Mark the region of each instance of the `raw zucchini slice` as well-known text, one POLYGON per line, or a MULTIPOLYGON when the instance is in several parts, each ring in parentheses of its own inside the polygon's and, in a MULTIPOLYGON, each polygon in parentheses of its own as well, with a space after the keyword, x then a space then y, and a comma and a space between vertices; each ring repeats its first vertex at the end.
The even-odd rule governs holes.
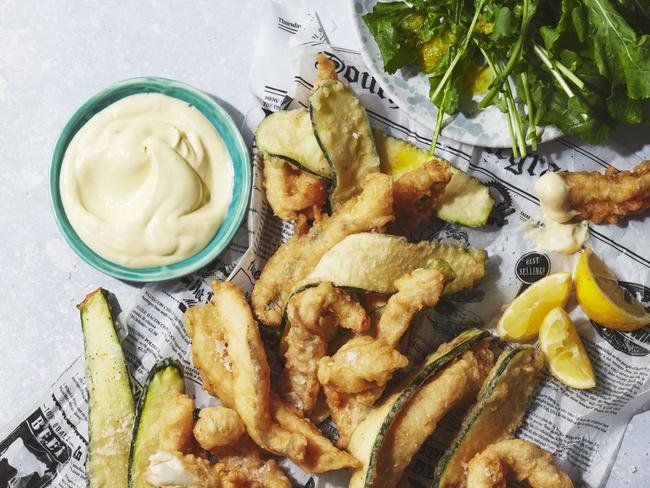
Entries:
POLYGON ((134 404, 130 381, 119 339, 111 313, 106 291, 100 288, 86 296, 79 307, 84 340, 87 385, 89 398, 89 416, 88 421, 89 441, 86 467, 89 487, 105 487, 126 488, 128 475, 127 471, 132 429, 134 418, 134 404))
POLYGON ((324 255, 310 275, 298 288, 323 281, 328 281, 339 287, 353 288, 380 293, 393 293, 397 291, 394 285, 395 280, 406 273, 432 264, 436 259, 444 261, 450 266, 455 278, 446 285, 444 293, 451 294, 474 286, 485 274, 486 253, 483 249, 468 248, 458 245, 433 241, 423 241, 416 243, 410 243, 404 238, 384 234, 370 233, 358 233, 347 237, 324 255))
POLYGON ((313 130, 322 151, 332 168, 332 183, 330 193, 330 205, 334 211, 346 201, 360 192, 362 183, 367 174, 380 171, 380 163, 365 108, 355 92, 338 80, 328 80, 320 83, 310 97, 310 111, 313 130))
POLYGON ((458 336, 449 343, 444 344, 426 358, 423 364, 408 375, 400 384, 396 391, 375 406, 351 436, 348 449, 363 465, 354 471, 349 484, 349 488, 369 488, 382 482, 376 479, 377 461, 384 438, 399 413, 422 385, 435 374, 464 352, 489 336, 488 332, 475 329, 469 329, 458 336))
POLYGON ((157 451, 159 443, 159 429, 157 421, 167 402, 176 395, 184 393, 184 379, 180 363, 174 359, 168 358, 155 364, 149 373, 147 380, 138 403, 134 425, 132 442, 129 459, 128 488, 151 488, 150 484, 146 482, 144 478, 149 462, 149 457, 157 451))
POLYGON ((259 150, 284 160, 310 173, 327 178, 331 178, 331 168, 316 140, 308 111, 304 109, 285 110, 279 111, 266 117, 258 126, 255 131, 256 144, 259 150))
MULTIPOLYGON (((477 227, 485 225, 494 203, 488 188, 477 179, 451 165, 452 177, 445 190, 440 204, 435 213, 438 218, 451 223, 456 223, 471 227, 477 227)), ((390 136, 379 131, 374 131, 375 143, 381 163, 381 171, 397 178, 409 171, 416 169, 431 158, 424 150, 415 146, 407 141, 390 136)))
POLYGON ((432 488, 455 488, 462 485, 465 474, 465 468, 470 459, 476 454, 484 450, 488 445, 506 438, 512 437, 521 423, 526 410, 536 389, 539 371, 543 366, 543 356, 531 346, 524 345, 503 353, 489 374, 478 396, 477 402, 467 414, 457 435, 439 461, 435 469, 432 488))

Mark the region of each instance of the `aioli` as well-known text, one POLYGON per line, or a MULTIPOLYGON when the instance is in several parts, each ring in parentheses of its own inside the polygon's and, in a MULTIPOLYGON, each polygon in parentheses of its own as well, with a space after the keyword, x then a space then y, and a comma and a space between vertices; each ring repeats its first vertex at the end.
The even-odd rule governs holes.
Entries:
POLYGON ((556 173, 548 172, 539 178, 535 184, 535 190, 540 201, 541 210, 540 220, 524 223, 523 228, 525 237, 535 243, 538 248, 550 251, 557 251, 566 254, 572 254, 580 250, 589 237, 588 221, 584 221, 577 223, 567 223, 577 214, 570 207, 568 186, 562 177, 556 173))
POLYGON ((96 114, 74 136, 65 153, 60 176, 61 197, 67 217, 79 237, 96 253, 114 263, 136 268, 166 265, 181 261, 201 250, 212 238, 222 223, 232 197, 233 173, 231 159, 220 136, 205 116, 185 102, 162 94, 148 93, 125 97, 96 114))

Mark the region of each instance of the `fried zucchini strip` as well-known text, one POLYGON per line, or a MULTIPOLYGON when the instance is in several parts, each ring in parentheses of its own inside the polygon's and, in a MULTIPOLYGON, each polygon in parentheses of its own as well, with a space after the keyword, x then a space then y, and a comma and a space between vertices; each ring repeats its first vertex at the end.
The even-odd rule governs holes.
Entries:
POLYGON ((323 318, 332 317, 335 321, 335 325, 360 333, 368 329, 370 321, 363 307, 342 290, 335 288, 330 282, 324 282, 315 287, 306 289, 290 299, 287 310, 287 322, 288 332, 285 339, 286 351, 284 355, 285 363, 280 379, 280 390, 284 399, 307 416, 315 406, 320 388, 318 373, 319 360, 327 353, 327 342, 326 331, 321 322, 323 318))
POLYGON ((381 229, 393 219, 392 181, 390 176, 381 174, 372 174, 365 181, 362 193, 346 202, 343 206, 329 217, 325 216, 313 225, 307 234, 293 237, 278 249, 266 264, 259 279, 256 283, 252 295, 252 307, 257 318, 265 325, 276 327, 281 324, 283 308, 295 286, 310 273, 324 254, 336 244, 351 234, 381 229))
POLYGON ((309 219, 313 219, 318 215, 327 198, 327 190, 328 186, 326 180, 294 167, 278 158, 265 154, 263 158, 263 185, 265 189, 267 199, 275 215, 281 219, 294 221, 299 219, 302 215, 309 219))
POLYGON ((232 362, 232 386, 235 394, 233 400, 235 409, 240 416, 250 437, 261 447, 273 453, 286 456, 293 460, 302 461, 306 447, 306 439, 300 435, 289 432, 272 422, 270 410, 270 371, 257 325, 248 308, 244 294, 237 286, 229 282, 216 282, 212 283, 213 295, 212 302, 224 333, 229 358, 232 362))
POLYGON ((410 462, 424 442, 435 430, 439 422, 448 412, 462 401, 476 396, 492 365, 493 355, 484 342, 479 348, 466 352, 457 360, 420 388, 396 419, 385 438, 379 454, 377 476, 383 486, 392 487, 396 486, 410 462))
POLYGON ((525 481, 533 488, 574 488, 570 477, 554 464, 552 455, 533 443, 517 439, 510 439, 491 444, 482 452, 477 455, 468 463, 467 488, 497 488, 506 486, 507 478, 514 478, 517 482, 525 481))

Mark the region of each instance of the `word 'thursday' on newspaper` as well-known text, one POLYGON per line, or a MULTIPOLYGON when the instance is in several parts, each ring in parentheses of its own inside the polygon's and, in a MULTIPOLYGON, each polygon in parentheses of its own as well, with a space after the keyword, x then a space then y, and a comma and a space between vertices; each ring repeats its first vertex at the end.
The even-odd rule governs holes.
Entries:
MULTIPOLYGON (((577 257, 539 251, 521 236, 520 225, 538 214, 539 203, 532 190, 534 181, 547 170, 604 170, 613 164, 623 170, 638 164, 638 157, 610 143, 596 148, 567 137, 543 145, 537 153, 526 158, 514 158, 509 150, 494 150, 464 145, 440 138, 436 153, 489 186, 496 204, 487 227, 476 229, 435 221, 420 231, 419 239, 436 239, 486 248, 489 258, 486 277, 476 289, 454 296, 417 318, 407 351, 413 362, 464 328, 475 326, 492 328, 500 310, 530 284, 554 271, 573 271, 577 257)), ((577 486, 595 488, 604 486, 630 417, 650 406, 650 331, 620 332, 606 329, 590 321, 573 302, 568 307, 597 373, 597 387, 588 391, 570 389, 546 374, 517 436, 534 441, 553 453, 558 464, 569 473, 577 486)), ((273 217, 262 193, 260 157, 255 156, 252 198, 247 220, 228 249, 212 265, 196 274, 171 282, 145 285, 130 306, 119 318, 125 353, 138 395, 150 369, 162 357, 179 357, 185 369, 187 391, 200 407, 218 403, 201 389, 201 378, 191 363, 191 346, 181 318, 188 307, 209 301, 211 279, 231 279, 249 294, 267 259, 291 234, 292 226, 273 217)), ((249 84, 255 98, 246 122, 251 130, 264 116, 280 109, 308 106, 309 92, 315 80, 315 55, 322 51, 336 63, 338 76, 360 95, 374 127, 423 147, 430 145, 430 132, 416 125, 389 99, 365 67, 359 52, 330 46, 315 12, 298 10, 268 1, 263 12, 249 84)), ((85 466, 88 442, 87 403, 83 357, 79 357, 57 380, 37 406, 0 437, 0 486, 17 487, 77 487, 86 485, 85 466)), ((644 303, 650 304, 650 252, 641 237, 650 235, 650 220, 631 220, 623 226, 592 226, 589 245, 624 280, 620 283, 644 303)), ((413 460, 406 475, 412 486, 428 486, 437 456, 461 414, 449 416, 413 460)), ((310 476, 285 459, 282 464, 295 482, 308 487, 344 487, 348 482, 346 471, 310 476)), ((277 375, 279 362, 270 354, 271 367, 277 375)), ((333 425, 323 425, 325 434, 335 434, 333 425)), ((263 332, 264 339, 271 345, 273 335, 263 332)))

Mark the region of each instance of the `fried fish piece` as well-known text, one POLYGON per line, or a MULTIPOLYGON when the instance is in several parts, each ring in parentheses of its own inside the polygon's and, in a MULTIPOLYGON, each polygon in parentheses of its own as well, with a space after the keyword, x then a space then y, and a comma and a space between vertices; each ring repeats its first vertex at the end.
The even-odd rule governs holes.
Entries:
POLYGON ((279 386, 283 399, 307 416, 315 407, 320 387, 317 373, 319 361, 327 353, 327 331, 322 322, 328 317, 334 320, 334 326, 338 326, 360 333, 368 329, 371 322, 363 307, 342 290, 338 289, 328 282, 324 282, 315 287, 309 288, 293 296, 288 303, 286 326, 288 331, 284 340, 286 346, 284 368, 281 374, 279 386))
POLYGON ((194 437, 202 448, 209 451, 215 448, 233 444, 239 440, 246 431, 243 423, 237 412, 232 409, 221 406, 215 406, 213 407, 207 407, 200 410, 198 419, 195 424, 193 430, 194 437))
POLYGON ((221 488, 228 474, 226 467, 222 463, 213 464, 207 459, 190 454, 185 455, 177 451, 173 452, 160 450, 154 453, 149 459, 149 465, 145 474, 145 481, 152 486, 157 487, 182 488, 186 487, 197 488, 221 488))
POLYGON ((192 449, 194 441, 193 432, 194 422, 193 418, 194 404, 193 400, 188 396, 184 394, 179 394, 170 399, 162 411, 158 421, 159 427, 159 442, 158 446, 160 450, 172 452, 176 451, 185 453, 192 449))
POLYGON ((281 219, 295 221, 304 215, 307 219, 313 219, 320 214, 320 210, 327 200, 328 183, 325 179, 308 173, 295 167, 279 158, 263 154, 263 185, 265 189, 267 199, 275 215, 281 219))
POLYGON ((178 395, 171 400, 163 411, 158 422, 159 430, 159 450, 152 456, 145 476, 148 483, 154 486, 169 487, 196 487, 205 488, 241 486, 251 486, 251 483, 271 488, 288 488, 292 485, 274 460, 266 460, 263 456, 262 452, 244 432, 244 427, 236 411, 223 407, 209 407, 202 410, 195 425, 193 418, 194 402, 186 395, 178 395), (203 449, 212 451, 218 454, 220 461, 214 465, 205 457, 205 452, 195 449, 196 440, 203 449), (196 455, 190 452, 196 450, 196 455))
POLYGON ((310 421, 303 418, 270 391, 269 385, 270 381, 266 356, 251 352, 264 350, 258 327, 253 318, 242 291, 231 283, 213 282, 213 299, 210 304, 189 308, 185 315, 185 321, 192 340, 192 352, 194 365, 199 369, 206 392, 217 396, 225 406, 235 409, 248 429, 250 424, 253 429, 264 427, 269 417, 262 412, 262 419, 249 420, 252 413, 261 411, 261 405, 266 404, 271 420, 269 431, 256 433, 265 444, 278 448, 275 452, 289 456, 292 446, 283 443, 289 436, 289 441, 299 440, 299 455, 291 459, 305 471, 317 473, 359 465, 358 460, 349 454, 338 449, 314 427, 310 421), (243 372, 238 379, 242 381, 244 375, 251 381, 258 377, 260 382, 254 381, 253 388, 245 384, 247 398, 253 396, 254 405, 244 406, 246 418, 236 406, 242 404, 236 400, 241 393, 236 387, 235 372, 240 367, 243 372), (232 341, 248 341, 248 343, 230 348, 232 341), (305 439, 304 450, 301 440, 305 439), (262 392, 254 392, 256 387, 262 392), (224 322, 229 322, 228 328, 224 322), (221 346, 225 344, 225 351, 221 346))
POLYGON ((432 307, 437 304, 443 291, 445 283, 445 274, 439 269, 429 269, 419 268, 401 277, 394 282, 398 291, 389 298, 377 325, 376 338, 385 342, 395 347, 408 328, 414 315, 426 307, 432 307))
POLYGON ((650 160, 645 160, 630 171, 618 171, 614 168, 608 168, 604 174, 597 172, 563 172, 557 173, 566 181, 569 192, 569 202, 571 210, 577 213, 574 219, 583 220, 589 220, 597 225, 604 222, 616 223, 618 219, 628 215, 642 213, 650 207, 650 160))
POLYGON ((235 484, 244 480, 246 486, 254 486, 258 484, 266 488, 290 488, 292 484, 274 459, 266 459, 257 445, 245 434, 239 441, 231 445, 217 447, 211 450, 219 458, 219 464, 223 465, 228 472, 237 474, 240 479, 236 480, 229 479, 228 481, 235 484))
POLYGON ((320 82, 332 80, 338 80, 338 76, 336 72, 336 66, 334 62, 322 53, 318 53, 316 57, 317 65, 317 80, 314 89, 317 87, 320 82))
POLYGON ((399 278, 395 284, 398 291, 389 298, 376 327, 375 336, 371 338, 353 338, 330 358, 326 356, 320 361, 318 373, 333 419, 337 426, 340 435, 338 443, 339 447, 346 447, 350 436, 383 392, 384 387, 396 369, 406 366, 406 359, 396 349, 401 338, 407 329, 414 315, 425 307, 435 306, 443 291, 445 280, 444 273, 438 269, 418 269, 399 278), (372 383, 363 368, 350 368, 351 357, 360 364, 373 363, 372 383), (366 342, 377 342, 372 346, 367 346, 366 342), (366 389, 359 389, 364 385, 368 385, 366 389))
POLYGON ((381 229, 393 220, 393 195, 392 180, 390 176, 377 173, 368 176, 364 183, 362 193, 348 201, 329 217, 323 216, 321 220, 315 223, 305 235, 294 236, 278 249, 266 264, 253 290, 252 297, 252 308, 257 318, 265 325, 276 327, 281 324, 283 308, 291 292, 299 281, 307 277, 325 253, 335 245, 351 234, 381 229))
POLYGON ((508 479, 514 479, 519 482, 525 481, 533 488, 573 488, 573 484, 569 476, 554 464, 552 455, 533 443, 518 439, 508 439, 489 445, 484 451, 476 455, 468 464, 466 488, 498 488, 505 487, 508 479))
POLYGON ((410 462, 425 441, 435 430, 440 420, 452 409, 463 401, 476 396, 493 363, 493 356, 485 341, 478 346, 462 354, 459 358, 440 372, 420 388, 396 418, 385 437, 379 453, 377 468, 377 479, 381 480, 382 486, 391 487, 396 486, 410 462))
POLYGON ((377 340, 369 336, 357 336, 345 343, 336 353, 333 357, 323 357, 318 366, 318 380, 338 392, 352 394, 361 393, 370 389, 383 387, 390 379, 395 371, 408 365, 408 359, 391 345, 381 340, 377 340))
POLYGON ((400 234, 408 234, 430 219, 439 203, 443 193, 452 176, 450 164, 445 161, 437 159, 432 159, 419 167, 404 174, 395 181, 393 186, 395 221, 392 225, 392 230, 400 234))

